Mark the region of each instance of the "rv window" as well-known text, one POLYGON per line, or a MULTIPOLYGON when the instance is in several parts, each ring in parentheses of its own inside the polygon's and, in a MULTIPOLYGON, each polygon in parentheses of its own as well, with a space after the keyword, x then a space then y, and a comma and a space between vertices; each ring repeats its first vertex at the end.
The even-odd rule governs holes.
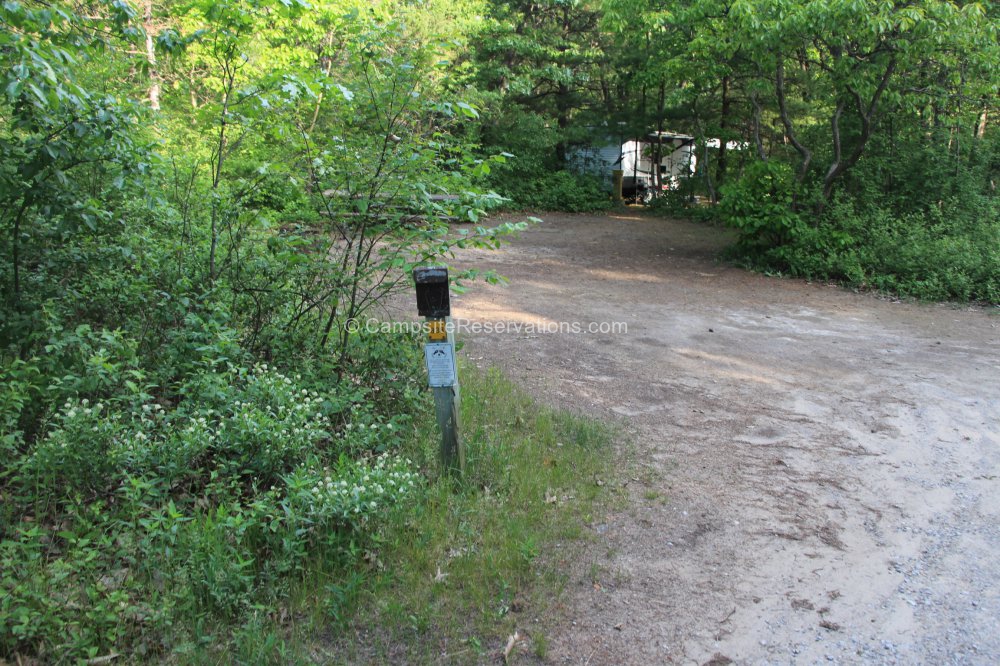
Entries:
POLYGON ((661 164, 659 170, 660 173, 663 174, 667 173, 667 166, 661 164))

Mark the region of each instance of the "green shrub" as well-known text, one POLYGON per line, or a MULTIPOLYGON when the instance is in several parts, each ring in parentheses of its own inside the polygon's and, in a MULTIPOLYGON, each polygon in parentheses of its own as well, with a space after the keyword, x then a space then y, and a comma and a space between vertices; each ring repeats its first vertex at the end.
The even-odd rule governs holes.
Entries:
POLYGON ((103 507, 97 504, 66 516, 69 524, 57 530, 38 524, 24 524, 6 534, 0 544, 0 612, 5 621, 0 626, 0 654, 15 654, 20 650, 36 652, 44 658, 55 660, 94 658, 106 654, 144 623, 147 606, 137 598, 138 589, 120 557, 114 556, 119 538, 103 507))
POLYGON ((752 256, 793 241, 802 233, 805 226, 801 217, 793 208, 795 185, 791 168, 786 164, 772 160, 751 162, 740 179, 722 187, 723 198, 719 206, 719 212, 724 222, 738 230, 739 234, 737 243, 738 251, 752 256))
POLYGON ((647 205, 648 209, 655 214, 662 216, 684 218, 703 223, 722 223, 722 215, 719 206, 704 203, 705 199, 699 200, 694 198, 696 194, 703 197, 705 196, 695 178, 686 178, 680 180, 680 188, 668 190, 653 198, 647 205))
POLYGON ((553 171, 537 175, 508 179, 501 183, 495 184, 499 192, 512 200, 513 205, 525 209, 576 212, 591 212, 610 209, 613 205, 609 193, 603 186, 600 180, 594 176, 577 174, 567 171, 553 171))
POLYGON ((800 225, 795 236, 776 246, 756 248, 752 253, 741 247, 741 257, 750 265, 812 279, 836 280, 859 288, 870 288, 925 300, 977 301, 994 304, 1000 302, 1000 203, 985 199, 975 211, 968 211, 969 201, 950 200, 923 212, 898 215, 885 207, 870 205, 861 208, 845 195, 835 199, 814 226, 800 225))
MULTIPOLYGON (((196 639, 201 623, 239 623, 262 601, 282 592, 291 576, 319 557, 361 557, 357 546, 373 538, 383 519, 411 501, 424 485, 413 464, 397 455, 404 438, 411 434, 414 402, 396 401, 391 413, 377 414, 348 387, 312 388, 310 376, 290 376, 263 364, 245 370, 235 366, 218 372, 209 366, 190 376, 179 389, 177 404, 140 395, 130 402, 70 398, 44 420, 43 431, 29 441, 15 439, 0 482, 4 500, 0 536, 0 614, 11 621, 0 624, 0 656, 28 653, 86 659, 114 650, 162 651, 196 639)), ((19 398, 11 391, 5 403, 16 414, 19 398)), ((10 368, 23 373, 23 363, 10 368)))
POLYGON ((876 288, 927 300, 952 300, 1000 303, 1000 203, 994 202, 992 207, 985 207, 972 219, 950 214, 950 210, 965 204, 945 201, 939 209, 912 215, 893 221, 884 213, 871 220, 864 243, 858 245, 857 254, 867 273, 868 284, 876 288))

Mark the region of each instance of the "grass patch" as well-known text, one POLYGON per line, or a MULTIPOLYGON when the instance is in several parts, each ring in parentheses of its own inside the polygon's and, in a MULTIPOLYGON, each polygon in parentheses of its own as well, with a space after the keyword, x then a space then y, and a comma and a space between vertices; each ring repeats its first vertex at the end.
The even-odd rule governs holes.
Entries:
MULTIPOLYGON (((483 373, 468 369, 464 372, 462 426, 467 452, 467 474, 460 482, 441 477, 429 486, 424 500, 389 530, 372 566, 377 573, 359 596, 354 617, 320 650, 325 656, 361 662, 469 663, 495 656, 516 628, 525 639, 519 648, 544 656, 548 643, 539 622, 559 597, 574 550, 571 542, 587 538, 586 526, 603 502, 613 500, 611 460, 615 429, 595 421, 539 406, 494 370, 483 373)), ((436 452, 436 433, 429 433, 425 441, 436 452)))
POLYGON ((467 449, 467 474, 460 480, 439 473, 438 435, 429 396, 415 384, 410 398, 393 403, 387 417, 352 407, 348 423, 339 428, 321 412, 330 397, 300 388, 296 381, 261 367, 248 376, 215 378, 213 395, 227 398, 222 408, 194 396, 172 411, 149 405, 136 424, 109 407, 70 401, 56 417, 58 426, 0 474, 0 478, 0 662, 104 663, 235 664, 475 662, 495 655, 516 627, 524 638, 517 650, 545 654, 548 641, 534 620, 545 616, 565 583, 574 543, 587 538, 592 517, 619 487, 610 468, 615 430, 594 421, 540 407, 497 373, 465 369, 463 391, 463 434, 467 449), (376 456, 373 447, 392 447, 392 455, 376 456))

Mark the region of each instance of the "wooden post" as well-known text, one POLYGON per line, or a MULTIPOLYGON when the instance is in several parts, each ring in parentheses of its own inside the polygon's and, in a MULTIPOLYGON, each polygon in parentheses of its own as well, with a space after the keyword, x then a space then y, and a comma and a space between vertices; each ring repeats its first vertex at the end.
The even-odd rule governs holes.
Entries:
POLYGON ((450 302, 446 267, 415 268, 414 275, 417 292, 418 312, 425 317, 428 333, 425 355, 429 384, 433 391, 437 421, 441 432, 440 456, 442 467, 452 473, 465 474, 465 455, 460 433, 460 395, 452 327, 450 325, 450 302))
POLYGON ((619 169, 612 170, 613 182, 613 200, 620 203, 623 199, 623 170, 619 169))

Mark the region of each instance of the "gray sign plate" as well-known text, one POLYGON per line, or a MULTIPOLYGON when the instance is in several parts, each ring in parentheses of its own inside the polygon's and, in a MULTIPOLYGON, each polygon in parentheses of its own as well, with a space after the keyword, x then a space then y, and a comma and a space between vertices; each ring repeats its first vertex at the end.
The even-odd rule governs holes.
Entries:
POLYGON ((425 347, 425 359, 430 387, 447 387, 457 385, 457 372, 453 343, 428 343, 425 347))

